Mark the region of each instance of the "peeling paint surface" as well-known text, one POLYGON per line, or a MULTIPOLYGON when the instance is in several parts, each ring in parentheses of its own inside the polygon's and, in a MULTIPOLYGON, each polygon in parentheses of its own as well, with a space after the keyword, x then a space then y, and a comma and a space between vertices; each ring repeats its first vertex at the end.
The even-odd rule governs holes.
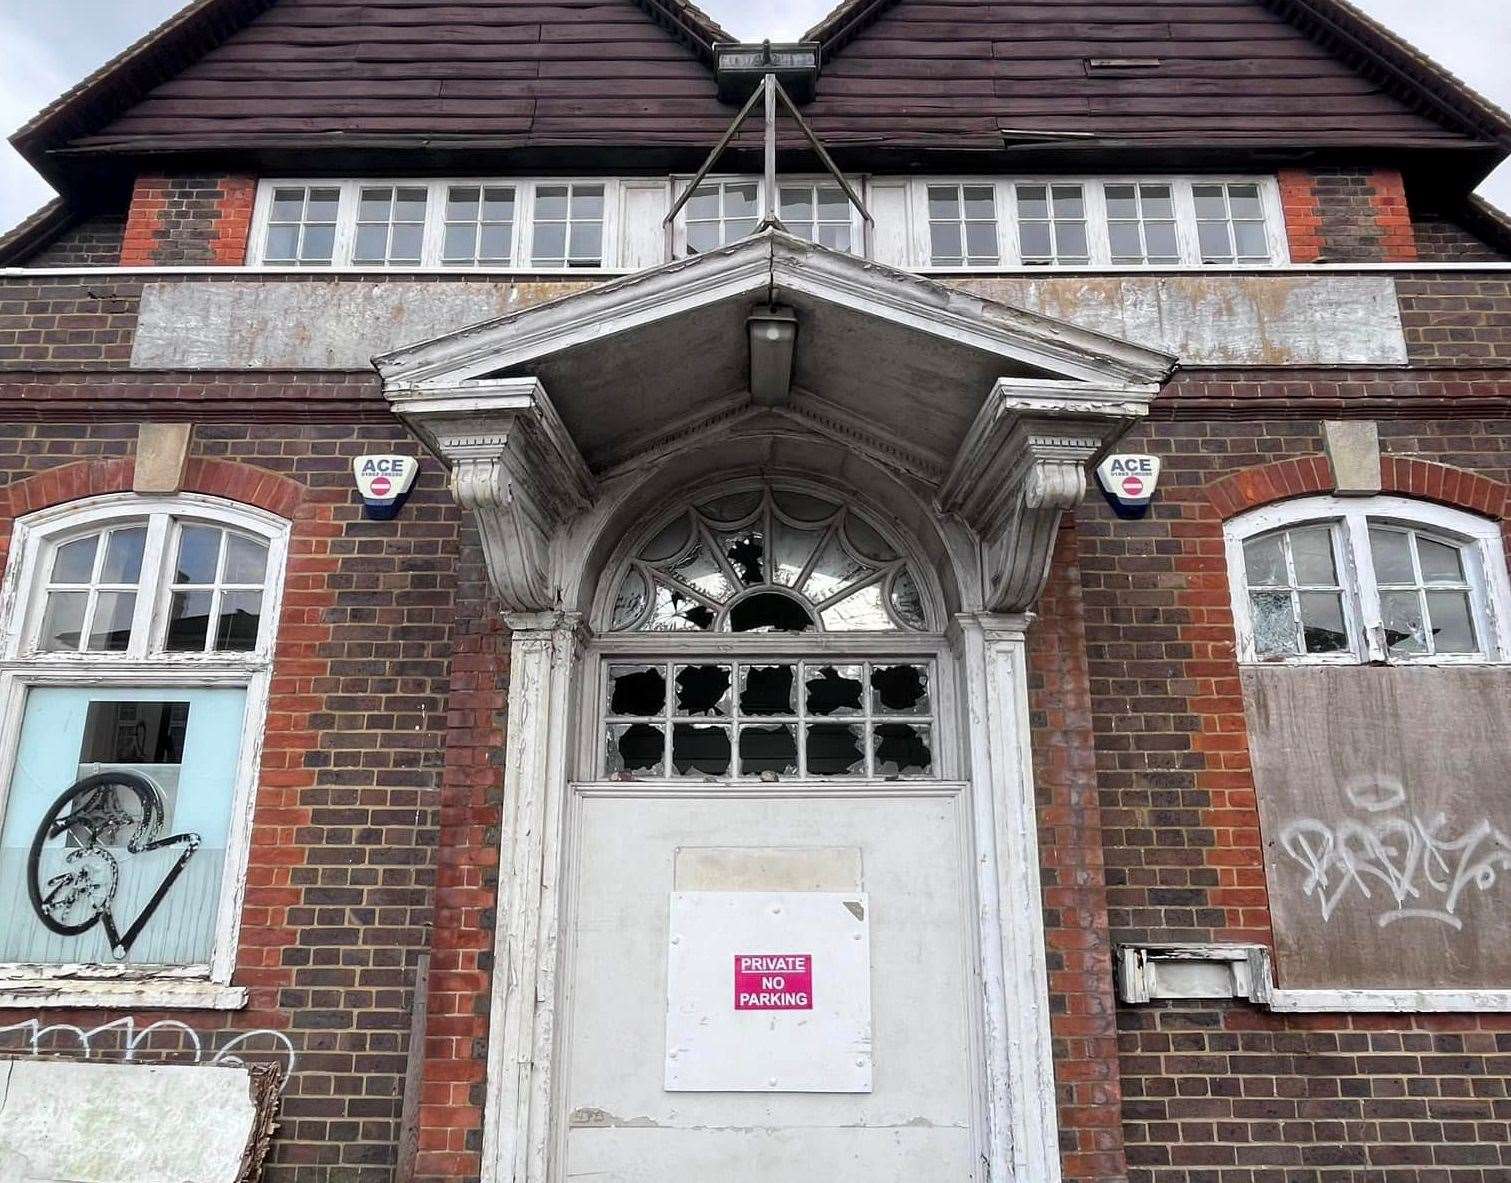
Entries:
POLYGON ((222 283, 153 283, 144 288, 131 366, 144 369, 360 369, 368 366, 373 356, 594 286, 591 281, 393 281, 368 279, 351 281, 242 281, 222 283))
POLYGON ((1408 362, 1393 277, 1377 275, 1224 274, 1219 275, 1013 276, 962 280, 960 285, 983 296, 1174 354, 1186 365, 1393 365, 1408 362))
POLYGON ((249 1070, 244 1067, 83 1063, 75 1061, 0 1059, 0 1179, 7 1183, 233 1183, 241 1174, 244 1155, 258 1123, 249 1070))
MULTIPOLYGON (((1283 274, 1076 275, 1002 276, 951 281, 967 292, 1179 356, 1186 365, 1395 365, 1408 361, 1393 278, 1387 275, 1283 274)), ((362 369, 379 355, 595 286, 591 280, 387 280, 377 278, 353 280, 185 282, 150 283, 144 288, 131 366, 142 369, 362 369)))

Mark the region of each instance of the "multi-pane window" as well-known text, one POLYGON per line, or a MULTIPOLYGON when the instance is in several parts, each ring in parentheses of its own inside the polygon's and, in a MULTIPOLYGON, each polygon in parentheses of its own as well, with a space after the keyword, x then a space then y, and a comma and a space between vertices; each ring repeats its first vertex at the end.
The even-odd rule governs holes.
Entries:
POLYGON ((1192 192, 1201 260, 1205 263, 1269 263, 1271 259, 1267 222, 1259 184, 1254 182, 1193 183, 1192 192))
POLYGON ((1507 647, 1504 626, 1511 590, 1507 586, 1501 541, 1494 523, 1464 513, 1395 498, 1363 499, 1310 498, 1254 511, 1227 525, 1228 554, 1242 659, 1251 661, 1396 662, 1503 659, 1507 647))
POLYGON ((687 251, 694 254, 718 248, 745 237, 754 232, 759 220, 759 184, 753 181, 716 181, 702 183, 689 199, 684 209, 687 251))
POLYGON ((1108 183, 1104 190, 1111 263, 1117 264, 1179 264, 1180 254, 1173 191, 1170 183, 1108 183))
POLYGON ((1332 524, 1323 523, 1277 531, 1248 540, 1244 545, 1244 562, 1256 654, 1262 661, 1295 655, 1346 654, 1350 648, 1337 555, 1337 532, 1332 524))
POLYGON ((363 186, 359 194, 352 262, 361 265, 418 265, 421 261, 426 219, 428 191, 424 186, 363 186))
POLYGON ((262 257, 264 263, 327 265, 332 262, 336 236, 341 190, 338 186, 280 186, 272 190, 262 257))
POLYGON ((263 513, 206 499, 129 497, 48 509, 18 522, 8 579, 18 590, 13 630, 6 635, 7 676, 0 683, 0 713, 14 730, 0 743, 12 762, 0 772, 0 930, 0 980, 29 980, 37 965, 67 965, 81 988, 96 971, 125 982, 169 973, 182 989, 199 976, 224 985, 234 964, 235 908, 226 909, 244 870, 246 804, 255 779, 256 735, 271 673, 273 618, 287 526, 263 513))
POLYGON ((1390 656, 1428 656, 1442 654, 1473 654, 1482 651, 1476 628, 1463 545, 1410 527, 1381 524, 1370 526, 1368 534, 1375 582, 1378 589, 1384 643, 1390 656))
POLYGON ((844 191, 836 184, 785 184, 779 186, 779 216, 791 234, 835 250, 849 252, 853 250, 852 208, 844 191))
POLYGON ((931 263, 935 266, 996 266, 1000 260, 995 186, 988 184, 929 184, 926 189, 931 263))
POLYGON ((507 266, 512 262, 516 192, 512 185, 449 185, 446 194, 441 262, 446 264, 507 266))
POLYGON ((165 648, 171 651, 248 651, 256 647, 261 619, 268 553, 266 541, 217 526, 184 522, 177 525, 176 556, 168 584, 171 595, 165 648))
POLYGON ((762 660, 607 662, 604 695, 604 772, 608 777, 819 778, 909 778, 935 775, 933 664, 916 660, 762 660))
POLYGON ((1084 265, 1090 262, 1085 191, 1083 185, 1075 183, 1031 184, 1017 183, 1015 190, 1021 261, 1027 265, 1084 265))
POLYGON ((550 267, 600 267, 603 262, 605 198, 605 186, 600 183, 542 183, 535 186, 531 261, 534 265, 550 267))

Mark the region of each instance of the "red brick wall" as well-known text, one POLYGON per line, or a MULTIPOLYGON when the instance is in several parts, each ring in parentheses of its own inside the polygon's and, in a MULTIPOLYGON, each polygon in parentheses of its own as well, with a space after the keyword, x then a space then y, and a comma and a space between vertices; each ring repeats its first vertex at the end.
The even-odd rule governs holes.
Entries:
POLYGON ((1278 176, 1292 262, 1411 262, 1418 257, 1402 176, 1398 169, 1335 168, 1281 169, 1278 176))
POLYGON ((1051 579, 1029 635, 1029 698, 1052 1032, 1064 1179, 1089 1183, 1123 1179, 1125 1168, 1118 1114, 1120 1098, 1115 1017, 1101 820, 1099 809, 1075 523, 1067 519, 1057 546, 1051 579))
POLYGON ((238 265, 244 263, 256 190, 256 178, 234 175, 214 177, 172 177, 144 174, 135 181, 121 247, 120 266, 238 265))
MULTIPOLYGON (((446 745, 466 707, 466 683, 453 695, 449 682, 457 620, 470 630, 487 614, 479 602, 481 552, 435 461, 427 460, 409 503, 393 522, 365 521, 350 481, 352 455, 367 451, 417 451, 400 427, 265 425, 198 426, 188 471, 188 488, 261 506, 292 521, 292 534, 259 781, 235 981, 250 989, 245 1011, 176 1013, 214 1050, 240 1031, 268 1027, 287 1034, 297 1053, 266 1178, 275 1183, 392 1183, 417 959, 435 927, 436 857, 446 745)), ((135 425, 51 423, 0 428, 0 545, 16 514, 102 492, 130 489, 135 425)), ((122 1017, 122 1011, 0 1011, 0 1026, 33 1018, 88 1027, 122 1017)), ((177 1034, 161 1031, 138 1049, 137 1059, 184 1050, 177 1034)), ((473 926, 479 915, 443 912, 442 925, 473 926)), ((268 1044, 250 1044, 248 1058, 266 1057, 268 1044)), ((112 1040, 102 1036, 95 1044, 107 1056, 112 1040)), ((138 1024, 164 1016, 137 1013, 138 1024)))

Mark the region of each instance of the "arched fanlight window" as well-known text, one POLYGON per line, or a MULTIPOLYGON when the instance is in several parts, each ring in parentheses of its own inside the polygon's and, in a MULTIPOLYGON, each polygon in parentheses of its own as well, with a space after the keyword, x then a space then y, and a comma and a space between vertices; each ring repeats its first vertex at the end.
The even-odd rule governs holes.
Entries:
POLYGON ((926 631, 931 626, 919 579, 900 549, 866 518, 840 502, 797 489, 762 487, 719 495, 678 512, 639 547, 620 576, 613 604, 612 631, 844 632, 890 630, 926 631))

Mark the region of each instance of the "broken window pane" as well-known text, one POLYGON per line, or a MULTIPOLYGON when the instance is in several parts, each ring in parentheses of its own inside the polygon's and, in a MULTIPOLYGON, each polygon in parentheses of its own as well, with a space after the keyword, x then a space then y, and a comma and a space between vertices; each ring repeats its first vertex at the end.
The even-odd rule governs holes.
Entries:
POLYGON ((815 723, 808 726, 806 741, 806 761, 809 775, 822 777, 865 775, 864 728, 861 724, 815 723))
POLYGON ((657 583, 655 591, 655 599, 648 628, 652 631, 708 630, 713 624, 716 616, 711 609, 686 594, 657 583))
POLYGON ((814 629, 814 622, 802 605, 785 594, 772 592, 753 595, 736 603, 729 613, 729 627, 732 632, 804 632, 814 629))
POLYGON ((1419 596, 1415 591, 1381 592, 1380 600, 1387 645, 1390 653, 1396 655, 1409 655, 1427 652, 1426 636, 1419 596))
POLYGON ((702 542, 698 542, 681 558, 671 565, 670 572, 676 579, 716 601, 726 600, 733 590, 728 579, 702 542))
POLYGON ((1343 615, 1340 594, 1332 592, 1301 592, 1299 597, 1304 641, 1307 653, 1329 653, 1345 651, 1349 645, 1343 615))
POLYGON ((795 585, 822 536, 822 531, 801 530, 778 521, 773 526, 773 577, 775 582, 790 587, 795 585))
POLYGON ((1369 531, 1370 546, 1376 579, 1381 584, 1411 585, 1416 582, 1407 533, 1399 530, 1370 526, 1369 531))
POLYGON ((730 714, 729 692, 732 678, 732 666, 708 664, 679 667, 676 674, 676 710, 678 714, 726 717, 730 714))
POLYGON ((806 710, 809 715, 828 716, 859 714, 864 710, 863 699, 862 667, 855 665, 812 667, 808 669, 806 684, 806 710))
POLYGON ((739 744, 740 770, 743 775, 749 776, 770 773, 789 776, 797 774, 797 746, 794 724, 740 727, 739 744))
POLYGON ((1257 656, 1264 657, 1292 655, 1298 652, 1297 634, 1290 593, 1254 592, 1249 595, 1257 656))
POLYGON ((845 587, 870 574, 872 570, 846 552, 837 538, 831 538, 824 546, 802 590, 810 600, 819 603, 835 595, 845 587))
POLYGON ((609 714, 617 716, 656 716, 663 713, 666 700, 666 687, 664 670, 658 665, 639 666, 611 665, 609 672, 609 714))
POLYGON ((874 734, 876 775, 881 777, 929 775, 932 771, 932 758, 931 729, 926 725, 899 723, 878 723, 874 734))
POLYGON ((761 530, 747 530, 734 535, 722 536, 720 540, 727 559, 741 581, 746 587, 757 585, 765 581, 764 568, 765 542, 761 530))
POLYGON ((788 664, 775 665, 746 665, 741 667, 739 708, 742 715, 751 716, 795 715, 795 666, 788 664))
POLYGON ((1468 594, 1461 591, 1429 591, 1426 595, 1435 652, 1459 654, 1478 652, 1473 626, 1468 594))
POLYGON ((1290 532, 1290 542, 1295 573, 1298 586, 1336 586, 1337 582, 1333 556, 1331 527, 1325 525, 1302 528, 1290 532))
POLYGON ((652 776, 664 774, 664 732, 662 727, 645 723, 613 724, 608 728, 607 747, 607 772, 611 775, 622 773, 640 773, 652 776))
POLYGON ((677 775, 725 776, 729 774, 731 761, 731 739, 728 727, 706 724, 678 723, 673 726, 672 747, 672 766, 677 775))
POLYGON ((928 678, 927 666, 909 665, 874 666, 871 675, 874 709, 879 713, 916 715, 929 713, 928 678))
POLYGON ((1284 535, 1278 533, 1246 541, 1244 548, 1244 557, 1246 578, 1249 586, 1286 586, 1289 582, 1282 544, 1284 535))

